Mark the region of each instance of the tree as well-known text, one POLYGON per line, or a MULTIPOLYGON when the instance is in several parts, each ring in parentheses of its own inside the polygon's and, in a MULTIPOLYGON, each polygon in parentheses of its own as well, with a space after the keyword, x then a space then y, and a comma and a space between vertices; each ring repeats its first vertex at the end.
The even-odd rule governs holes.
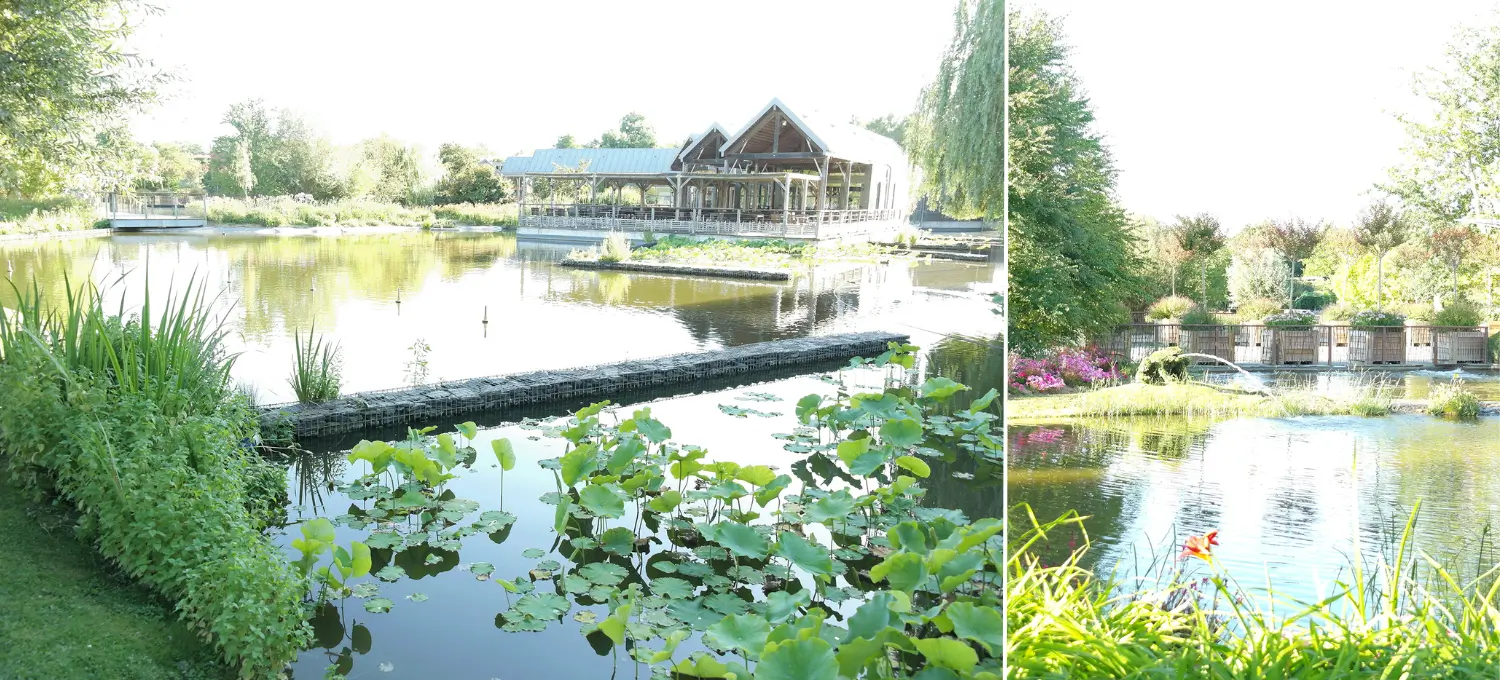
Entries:
POLYGON ((1325 223, 1310 223, 1298 218, 1280 220, 1270 220, 1265 223, 1263 235, 1267 246, 1279 254, 1287 263, 1287 298, 1290 307, 1295 294, 1295 281, 1301 262, 1309 257, 1328 229, 1325 223))
POLYGON ((1200 264, 1201 296, 1200 302, 1206 309, 1209 305, 1208 296, 1208 260, 1224 247, 1226 240, 1219 220, 1206 212, 1191 217, 1177 216, 1173 231, 1179 248, 1187 253, 1184 262, 1197 260, 1200 264))
POLYGON ((895 113, 865 121, 862 121, 856 117, 851 119, 851 123, 891 139, 905 148, 905 137, 912 118, 912 114, 898 117, 895 113))
POLYGON ((124 121, 126 115, 156 101, 157 90, 169 77, 124 47, 135 26, 132 19, 152 9, 135 0, 13 0, 0 4, 0 195, 37 196, 56 192, 72 175, 97 171, 108 156, 97 147, 101 136, 124 121))
POLYGON ((1405 242, 1409 237, 1410 228, 1404 215, 1384 202, 1374 202, 1365 208, 1355 223, 1356 240, 1364 248, 1376 255, 1377 267, 1376 300, 1377 311, 1383 307, 1383 261, 1388 253, 1405 242))
POLYGON ((1403 164, 1390 170, 1386 191, 1401 198, 1407 209, 1430 216, 1432 222, 1451 223, 1474 214, 1495 215, 1500 196, 1500 78, 1500 27, 1462 28, 1448 46, 1446 70, 1431 69, 1414 77, 1413 92, 1431 103, 1422 110, 1431 112, 1430 118, 1399 115, 1409 138, 1403 149, 1405 158, 1403 164))
POLYGON ((444 174, 438 183, 436 200, 441 203, 490 203, 503 201, 506 197, 505 186, 495 168, 481 161, 482 150, 468 148, 452 143, 439 146, 439 158, 444 168, 444 174))
POLYGON ((1465 225, 1452 225, 1435 228, 1427 235, 1426 244, 1430 253, 1448 266, 1452 273, 1453 293, 1455 301, 1460 297, 1459 282, 1459 271, 1464 258, 1472 251, 1477 249, 1482 245, 1483 237, 1473 227, 1465 225))
POLYGON ((578 146, 573 135, 571 134, 563 134, 557 139, 555 148, 562 149, 567 149, 578 148, 578 146))
POLYGON ((1068 65, 1060 22, 1042 13, 1011 13, 1008 24, 1000 0, 961 3, 957 13, 955 38, 945 54, 936 82, 925 91, 907 137, 913 158, 924 168, 929 188, 944 188, 952 198, 946 205, 961 214, 995 217, 1006 213, 1009 272, 1008 302, 1010 346, 1022 355, 1081 341, 1123 319, 1133 295, 1144 282, 1124 213, 1113 200, 1115 173, 1108 150, 1091 128, 1093 113, 1068 65), (1001 147, 1006 96, 1006 40, 1009 44, 1009 150, 1001 147), (1008 154, 1011 162, 1007 186, 1005 167, 1008 154))
POLYGON ((1229 293, 1236 306, 1242 305, 1248 301, 1260 298, 1277 298, 1283 289, 1286 273, 1286 266, 1282 258, 1276 251, 1269 248, 1258 248, 1249 251, 1236 253, 1228 271, 1229 293))
POLYGON ((631 112, 623 116, 620 121, 618 131, 607 131, 602 134, 596 145, 600 148, 653 148, 657 145, 654 130, 641 113, 631 112))

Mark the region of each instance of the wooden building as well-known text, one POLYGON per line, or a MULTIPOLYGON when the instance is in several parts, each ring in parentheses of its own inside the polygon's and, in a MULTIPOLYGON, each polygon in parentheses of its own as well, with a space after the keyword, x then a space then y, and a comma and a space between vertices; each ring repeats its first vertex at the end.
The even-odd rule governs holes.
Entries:
POLYGON ((888 237, 903 225, 907 211, 908 165, 903 150, 892 140, 853 124, 810 114, 799 115, 774 98, 734 135, 716 123, 678 149, 547 149, 505 159, 501 173, 517 183, 521 234, 625 232, 835 240, 864 240, 888 237))

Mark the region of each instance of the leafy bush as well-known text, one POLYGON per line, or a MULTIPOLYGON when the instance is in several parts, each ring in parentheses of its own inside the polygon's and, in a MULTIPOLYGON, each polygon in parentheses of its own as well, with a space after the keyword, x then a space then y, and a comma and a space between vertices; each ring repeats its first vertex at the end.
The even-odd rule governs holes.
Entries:
POLYGON ((1239 305, 1236 310, 1241 319, 1249 321, 1263 319, 1282 310, 1284 305, 1276 301, 1268 298, 1252 298, 1239 305))
POLYGON ((1189 358, 1182 356, 1182 348, 1173 346, 1157 350, 1145 358, 1137 368, 1136 379, 1139 383, 1155 385, 1184 382, 1188 379, 1189 358))
POLYGON ((309 329, 305 340, 300 333, 294 333, 294 360, 293 371, 288 381, 299 401, 305 404, 314 404, 339 398, 341 384, 341 349, 338 344, 328 342, 326 338, 316 335, 314 327, 309 329))
MULTIPOLYGON (((0 235, 17 234, 31 234, 92 229, 100 226, 100 220, 93 205, 79 199, 65 198, 37 200, 17 200, 0 198, 0 235)), ((107 226, 106 220, 102 223, 107 226)))
POLYGON ((1436 311, 1432 305, 1421 303, 1409 303, 1399 306, 1399 312, 1409 320, 1429 323, 1433 321, 1436 315, 1436 311))
POLYGON ((1309 310, 1289 310, 1266 316, 1262 321, 1266 327, 1305 327, 1315 325, 1317 321, 1317 315, 1309 310))
POLYGON ((1331 291, 1320 291, 1313 290, 1303 292, 1296 297, 1292 305, 1294 309, 1315 310, 1320 310, 1330 305, 1334 304, 1337 300, 1337 295, 1331 291))
POLYGON ((1147 310, 1146 317, 1151 320, 1181 319, 1183 314, 1196 307, 1196 302, 1184 296, 1168 296, 1162 298, 1151 305, 1147 310))
POLYGON ((1117 381, 1124 376, 1115 358, 1093 347, 1079 349, 1065 348, 1050 356, 1038 359, 1034 358, 1017 357, 1012 363, 1009 385, 1010 391, 1017 394, 1042 393, 1060 390, 1068 386, 1088 386, 1117 381))
POLYGON ((157 328, 107 316, 90 292, 68 290, 69 310, 46 310, 28 292, 15 312, 0 320, 0 392, 7 396, 0 414, 0 459, 12 480, 35 497, 57 493, 83 512, 78 532, 121 569, 175 603, 177 613, 246 677, 272 677, 297 655, 308 639, 303 598, 307 590, 280 552, 260 531, 269 518, 270 472, 242 442, 255 434, 255 419, 238 398, 228 398, 226 361, 216 350, 222 332, 191 306, 157 328))
POLYGON ((1236 255, 1226 273, 1231 297, 1236 303, 1242 306, 1251 299, 1266 298, 1285 300, 1288 292, 1288 268, 1284 259, 1271 249, 1259 249, 1236 255))
POLYGON ((611 232, 603 241, 599 258, 600 262, 622 262, 629 261, 632 256, 631 243, 628 237, 622 232, 611 232))
POLYGON ((1342 322, 1347 322, 1352 320, 1356 312, 1355 308, 1351 305, 1341 304, 1332 304, 1322 309, 1321 320, 1325 323, 1329 323, 1334 324, 1342 322))
POLYGON ((1398 314, 1391 312, 1383 312, 1371 310, 1366 310, 1357 313, 1350 319, 1350 327, 1357 328, 1396 327, 1405 325, 1405 318, 1398 314))
POLYGON ((1476 418, 1479 414, 1481 409, 1481 403, 1477 396, 1465 388, 1462 380, 1456 379, 1450 383, 1435 386, 1430 397, 1427 410, 1430 415, 1441 417, 1464 419, 1476 418))
POLYGON ((1189 325, 1200 325, 1217 324, 1222 323, 1220 316, 1213 313, 1201 307, 1195 306, 1185 312, 1180 318, 1182 324, 1189 325))
POLYGON ((372 200, 344 200, 320 203, 311 203, 288 196, 245 199, 210 197, 207 204, 208 218, 211 224, 275 227, 292 226, 342 226, 346 227, 385 226, 427 227, 434 226, 506 226, 516 224, 517 208, 514 204, 464 203, 440 205, 430 209, 372 200))
POLYGON ((1478 306, 1468 301, 1459 300, 1447 305, 1435 314, 1432 321, 1433 325, 1452 327, 1470 327, 1479 325, 1483 320, 1483 315, 1478 306))
POLYGON ((458 203, 433 206, 432 212, 439 226, 515 226, 518 221, 518 207, 513 203, 458 203))

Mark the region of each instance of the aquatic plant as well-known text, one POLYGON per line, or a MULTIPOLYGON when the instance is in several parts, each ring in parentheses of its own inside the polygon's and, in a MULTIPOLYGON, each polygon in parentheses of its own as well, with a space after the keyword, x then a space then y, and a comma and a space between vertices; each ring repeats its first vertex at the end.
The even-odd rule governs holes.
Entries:
POLYGON ((316 334, 315 327, 310 326, 305 340, 300 333, 294 333, 294 360, 293 369, 288 381, 299 402, 306 404, 314 404, 336 399, 340 394, 342 365, 341 360, 341 350, 338 344, 330 342, 324 337, 316 334))
POLYGON ((1150 385, 1163 385, 1184 382, 1188 377, 1189 360, 1184 356, 1180 347, 1173 346, 1156 350, 1139 363, 1136 373, 1136 381, 1141 384, 1150 385))
POLYGON ((406 381, 408 385, 415 387, 426 383, 429 376, 429 364, 428 357, 431 351, 430 345, 423 338, 418 338, 407 348, 412 354, 406 365, 406 381))
POLYGON ((1478 397, 1466 389, 1462 380, 1456 378, 1449 383, 1435 385, 1429 400, 1427 410, 1430 415, 1449 418, 1468 419, 1476 418, 1480 413, 1482 405, 1478 397))
POLYGON ((600 247, 599 262, 623 262, 628 261, 632 258, 631 243, 628 237, 622 232, 611 232, 604 240, 600 247))
POLYGON ((1500 662, 1500 629, 1493 615, 1497 584, 1491 577, 1463 582, 1411 546, 1417 511, 1413 510, 1389 563, 1377 565, 1372 574, 1360 560, 1318 600, 1304 603, 1281 594, 1272 583, 1259 595, 1243 590, 1213 555, 1215 540, 1230 543, 1234 537, 1211 533, 1188 539, 1165 584, 1143 589, 1084 568, 1081 559, 1090 547, 1084 531, 1084 544, 1059 564, 1043 565, 1039 553, 1055 535, 1085 529, 1085 521, 1073 512, 1045 524, 1037 521, 1029 505, 1014 507, 1011 519, 1029 524, 1028 530, 1011 532, 1006 589, 1008 678, 1107 678, 1156 677, 1244 679, 1253 678, 1481 677, 1500 662), (1206 566, 1209 575, 1197 577, 1193 565, 1206 566))
POLYGON ((1187 312, 1197 306, 1193 299, 1183 296, 1174 295, 1161 298, 1148 307, 1145 317, 1150 320, 1168 320, 1179 319, 1187 312))

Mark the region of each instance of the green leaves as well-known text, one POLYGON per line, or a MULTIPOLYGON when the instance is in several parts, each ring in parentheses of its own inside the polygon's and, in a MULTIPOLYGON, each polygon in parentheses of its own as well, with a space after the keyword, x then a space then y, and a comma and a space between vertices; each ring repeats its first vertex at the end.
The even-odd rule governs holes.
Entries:
POLYGON ((897 466, 909 471, 917 477, 922 478, 926 478, 931 474, 930 466, 924 461, 914 456, 908 455, 896 457, 895 462, 897 466))
POLYGON ((505 438, 498 438, 491 442, 492 448, 499 464, 503 471, 509 471, 515 468, 517 460, 513 447, 509 439, 505 438))
POLYGON ((713 526, 713 535, 711 539, 737 555, 753 559, 762 559, 766 557, 769 549, 769 541, 762 535, 747 525, 724 521, 713 526))
POLYGON ((746 614, 729 616, 712 626, 706 631, 705 640, 712 646, 719 649, 743 651, 750 659, 758 659, 771 631, 771 626, 766 620, 758 616, 746 614))
POLYGON ((627 603, 616 608, 612 614, 598 624, 598 630, 603 633, 613 642, 617 645, 624 645, 626 628, 632 609, 632 605, 627 603))
POLYGON ((1001 613, 997 607, 980 607, 968 602, 956 602, 948 606, 944 612, 953 626, 953 633, 961 638, 972 640, 986 646, 992 655, 999 657, 1004 643, 1003 636, 1003 623, 1001 613))
POLYGON ((813 503, 807 507, 806 516, 809 521, 816 523, 824 523, 836 519, 845 519, 855 506, 855 502, 851 494, 846 490, 841 490, 813 503))
POLYGON ((593 443, 579 445, 560 458, 562 482, 567 486, 573 487, 596 468, 595 454, 596 448, 593 443))
POLYGON ((816 544, 810 542, 805 538, 792 532, 782 531, 779 535, 779 541, 777 547, 777 552, 799 567, 815 575, 832 576, 833 563, 828 551, 816 544))
POLYGON ((456 425, 455 429, 468 440, 474 439, 477 435, 477 425, 471 421, 466 421, 466 422, 456 425))
POLYGON ((839 666, 829 643, 819 638, 766 643, 761 660, 756 669, 755 680, 838 680, 839 666))
POLYGON ((532 592, 517 600, 513 608, 518 612, 530 618, 549 620, 554 620, 559 618, 571 609, 571 604, 565 597, 552 593, 532 592))
POLYGON ((886 421, 879 430, 882 441, 893 446, 904 448, 914 446, 922 441, 923 435, 922 425, 916 420, 908 418, 901 418, 886 421))
POLYGON ((596 516, 617 519, 624 515, 625 505, 625 495, 613 485, 589 485, 579 493, 579 504, 585 509, 596 516))
POLYGON ((629 572, 623 567, 612 563, 604 562, 594 562, 585 565, 579 569, 578 574, 592 583, 600 585, 611 586, 619 584, 627 577, 629 572))
POLYGON ((394 603, 391 599, 381 597, 366 599, 363 606, 369 613, 385 613, 390 611, 394 603))
POLYGON ((648 507, 653 511, 663 514, 669 513, 681 504, 683 499, 682 494, 675 490, 665 490, 657 497, 653 499, 648 503, 648 507))
POLYGON ((870 578, 875 581, 887 580, 892 589, 909 592, 918 586, 928 575, 925 561, 921 555, 902 551, 891 555, 870 569, 870 578))
POLYGON ((978 662, 977 653, 968 645, 960 641, 949 638, 936 638, 922 639, 912 638, 913 642, 923 657, 931 664, 961 673, 968 673, 978 662))

